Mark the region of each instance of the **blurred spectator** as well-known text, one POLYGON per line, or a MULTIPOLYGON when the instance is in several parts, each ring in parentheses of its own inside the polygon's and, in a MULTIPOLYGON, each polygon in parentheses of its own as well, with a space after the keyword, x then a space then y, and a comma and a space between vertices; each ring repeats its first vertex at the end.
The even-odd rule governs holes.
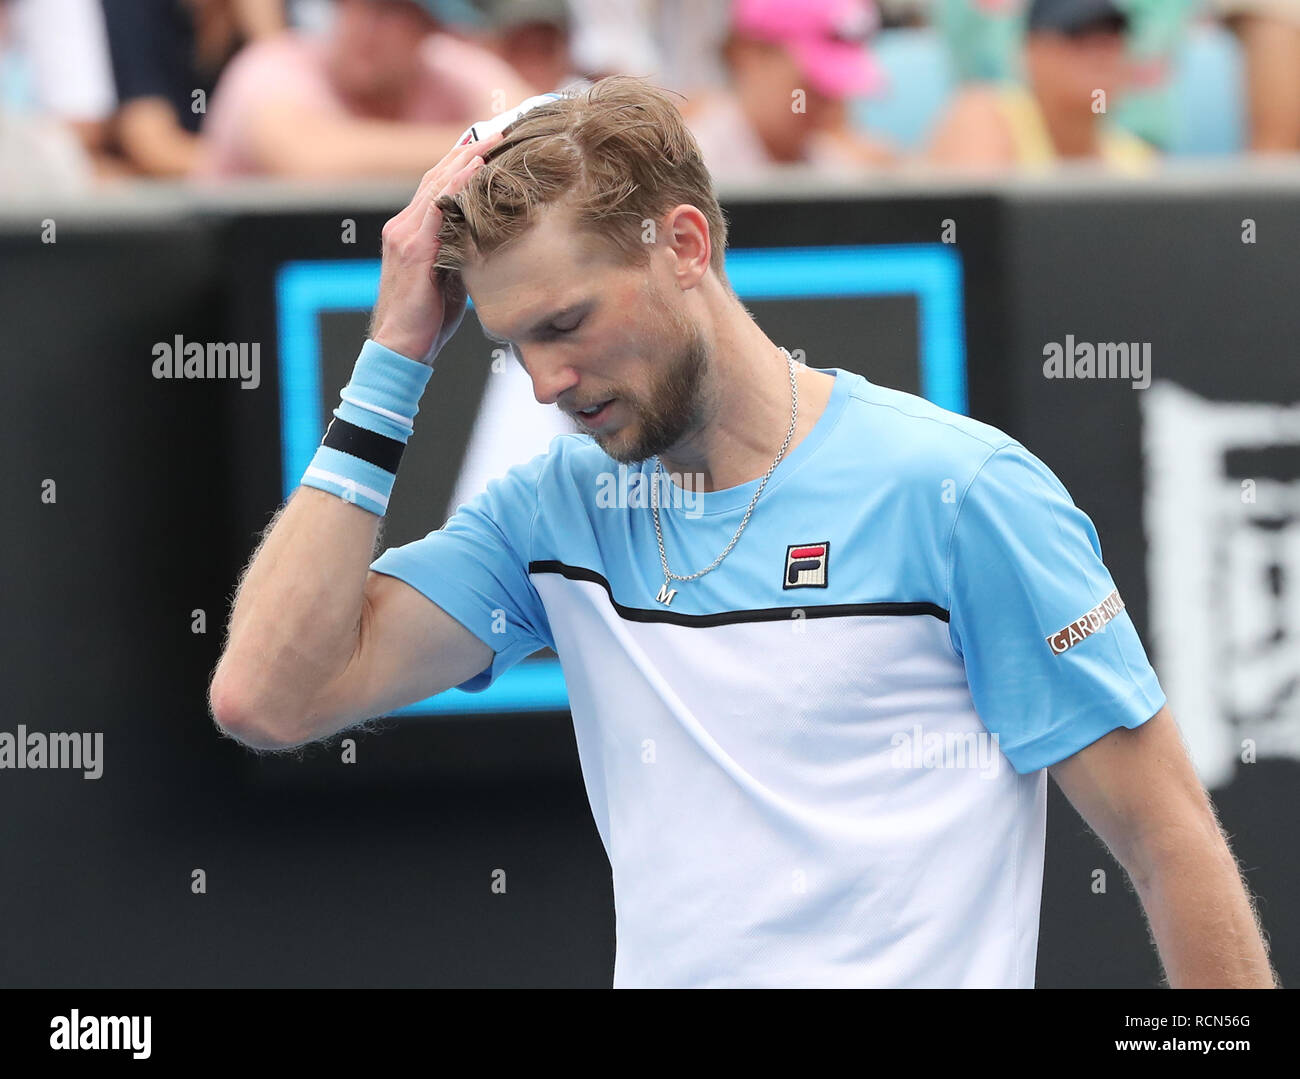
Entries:
MULTIPOLYGON (((1125 47, 1129 62, 1124 97, 1110 114, 1114 123, 1156 147, 1165 148, 1173 142, 1177 111, 1173 97, 1173 60, 1186 41, 1186 32, 1194 12, 1205 0, 1116 0, 1115 5, 1127 15, 1125 47)), ((959 82, 1027 83, 1025 45, 1026 19, 1031 0, 934 0, 933 20, 959 82)))
POLYGON ((708 88, 725 88, 728 79, 722 47, 730 31, 732 18, 731 3, 726 0, 659 0, 653 5, 654 17, 651 27, 658 48, 659 62, 656 80, 662 86, 688 94, 708 88))
POLYGON ((536 94, 557 90, 576 79, 570 49, 570 16, 566 0, 477 0, 485 18, 485 25, 478 40, 512 68, 536 94))
POLYGON ((335 0, 287 0, 286 11, 289 26, 313 32, 323 32, 327 30, 332 19, 335 0))
POLYGON ((1023 60, 1025 85, 1012 82, 970 86, 960 91, 933 135, 927 157, 936 164, 964 167, 1045 166, 1063 158, 1100 160, 1122 171, 1141 171, 1154 159, 1154 151, 1147 143, 1109 122, 1109 113, 1130 78, 1124 36, 1129 21, 1126 12, 1110 0, 1033 0, 1026 14, 1023 60))
POLYGON ((630 74, 651 77, 656 85, 691 96, 700 91, 725 87, 727 80, 720 51, 730 27, 730 3, 726 0, 568 0, 573 22, 573 50, 576 68, 591 79, 610 74, 630 74))
POLYGON ((932 22, 943 41, 959 83, 1008 81, 1020 77, 1019 61, 1024 35, 1024 16, 1029 0, 935 0, 932 22))
POLYGON ((532 89, 506 63, 485 49, 440 30, 435 0, 338 0, 335 19, 323 38, 291 30, 251 46, 234 61, 215 92, 205 132, 205 153, 196 172, 205 177, 257 174, 312 178, 416 175, 433 166, 471 123, 491 116, 534 94, 532 89))
POLYGON ((1300 0, 1216 0, 1216 8, 1241 43, 1244 54, 1250 130, 1249 148, 1258 153, 1296 152, 1300 149, 1300 0))
POLYGON ((894 151, 849 127, 846 98, 872 92, 880 83, 880 74, 866 46, 877 20, 875 7, 866 0, 738 0, 733 4, 731 30, 722 47, 730 89, 699 94, 682 109, 712 173, 720 178, 752 174, 774 164, 802 163, 834 168, 877 166, 895 161, 894 151))
POLYGON ((574 23, 573 47, 576 62, 583 73, 593 78, 614 74, 650 75, 660 70, 662 58, 652 30, 654 0, 569 0, 574 23))
POLYGON ((882 27, 889 28, 922 28, 928 23, 933 0, 877 0, 877 5, 881 15, 882 27))
MULTIPOLYGON (((76 135, 57 120, 34 109, 22 110, 13 102, 0 97, 0 195, 10 197, 19 194, 46 194, 77 191, 88 185, 92 175, 90 160, 76 135)), ((9 0, 0 0, 0 55, 7 52, 17 5, 9 0)))
POLYGON ((1176 129, 1179 124, 1175 62, 1186 47, 1193 18, 1205 0, 1123 0, 1122 6, 1127 13, 1129 25, 1126 37, 1129 81, 1111 117, 1117 126, 1137 136, 1160 151, 1169 150, 1176 141, 1176 129))
POLYGON ((224 67, 245 43, 276 33, 284 25, 282 0, 103 0, 119 106, 116 118, 116 142, 122 156, 138 173, 160 177, 182 176, 192 170, 199 155, 198 133, 208 105, 207 99, 224 67))
POLYGON ((27 108, 61 123, 78 137, 87 153, 103 171, 110 171, 109 123, 116 103, 116 97, 100 0, 14 0, 10 5, 10 42, 23 67, 27 108))

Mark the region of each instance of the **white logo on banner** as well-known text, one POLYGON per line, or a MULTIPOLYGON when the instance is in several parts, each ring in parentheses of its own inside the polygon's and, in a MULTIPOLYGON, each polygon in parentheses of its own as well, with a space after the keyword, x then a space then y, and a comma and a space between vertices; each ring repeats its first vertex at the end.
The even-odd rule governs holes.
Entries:
POLYGON ((1300 757, 1300 476, 1255 475, 1230 461, 1233 453, 1281 450, 1292 459, 1300 450, 1300 406, 1209 401, 1166 381, 1156 381, 1142 396, 1147 558, 1153 662, 1203 782, 1212 789, 1231 781, 1246 740, 1253 741, 1257 758, 1300 757))
POLYGON ((533 395, 531 379, 521 365, 513 360, 488 378, 484 397, 467 447, 464 461, 447 510, 448 514, 483 491, 489 481, 505 475, 509 469, 547 451, 551 440, 558 435, 576 431, 575 425, 556 407, 541 408, 533 395))

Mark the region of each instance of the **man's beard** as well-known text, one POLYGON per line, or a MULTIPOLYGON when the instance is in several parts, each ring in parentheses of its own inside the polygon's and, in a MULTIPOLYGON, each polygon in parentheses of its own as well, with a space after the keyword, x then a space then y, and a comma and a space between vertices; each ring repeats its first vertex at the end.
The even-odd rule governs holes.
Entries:
POLYGON ((705 411, 704 382, 710 358, 707 342, 698 327, 673 312, 668 317, 676 329, 678 343, 668 363, 656 366, 656 378, 643 399, 620 395, 619 399, 634 414, 635 420, 609 436, 593 435, 594 440, 613 459, 625 464, 638 464, 673 447, 702 425, 705 411))

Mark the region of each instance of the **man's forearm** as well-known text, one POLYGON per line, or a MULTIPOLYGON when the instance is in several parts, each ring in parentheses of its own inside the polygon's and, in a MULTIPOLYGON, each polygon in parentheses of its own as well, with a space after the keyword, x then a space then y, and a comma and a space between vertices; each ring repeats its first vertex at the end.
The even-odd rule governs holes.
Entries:
POLYGON ((1190 828, 1168 838, 1144 871, 1131 873, 1149 922, 1169 984, 1173 988, 1271 988, 1278 987, 1250 896, 1226 841, 1218 830, 1210 837, 1201 829, 1190 828))
MULTIPOLYGON (((453 148, 427 173, 411 202, 384 226, 379 293, 375 308, 379 328, 405 327, 408 332, 392 340, 410 351, 399 353, 373 338, 364 344, 332 421, 296 492, 274 522, 240 586, 233 609, 227 643, 209 692, 217 724, 252 746, 296 745, 335 733, 354 715, 392 697, 384 681, 428 687, 430 680, 387 666, 377 685, 365 684, 371 668, 362 658, 376 608, 366 589, 374 551, 403 446, 409 438, 439 341, 453 332, 465 313, 466 297, 445 294, 433 271, 442 219, 436 197, 454 196, 483 163, 481 152, 495 144, 492 136, 482 142, 453 148)), ((425 614, 425 645, 449 651, 448 668, 459 676, 441 686, 455 685, 490 662, 490 649, 443 612, 436 628, 425 614)))
POLYGON ((357 645, 365 582, 377 540, 380 518, 323 491, 301 486, 274 522, 240 585, 231 618, 227 643, 212 684, 212 707, 222 725, 239 731, 248 741, 264 745, 298 742, 305 734, 296 727, 312 697, 345 667, 357 645))

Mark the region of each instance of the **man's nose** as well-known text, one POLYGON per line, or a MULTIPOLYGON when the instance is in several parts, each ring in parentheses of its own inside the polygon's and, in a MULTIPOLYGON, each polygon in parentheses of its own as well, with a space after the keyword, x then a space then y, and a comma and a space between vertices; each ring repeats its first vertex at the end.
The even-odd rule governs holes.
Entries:
POLYGON ((541 404, 555 404, 560 396, 577 385, 579 381, 579 373, 556 351, 548 352, 545 347, 530 346, 527 356, 518 345, 515 350, 521 364, 529 375, 533 384, 535 399, 541 404))

